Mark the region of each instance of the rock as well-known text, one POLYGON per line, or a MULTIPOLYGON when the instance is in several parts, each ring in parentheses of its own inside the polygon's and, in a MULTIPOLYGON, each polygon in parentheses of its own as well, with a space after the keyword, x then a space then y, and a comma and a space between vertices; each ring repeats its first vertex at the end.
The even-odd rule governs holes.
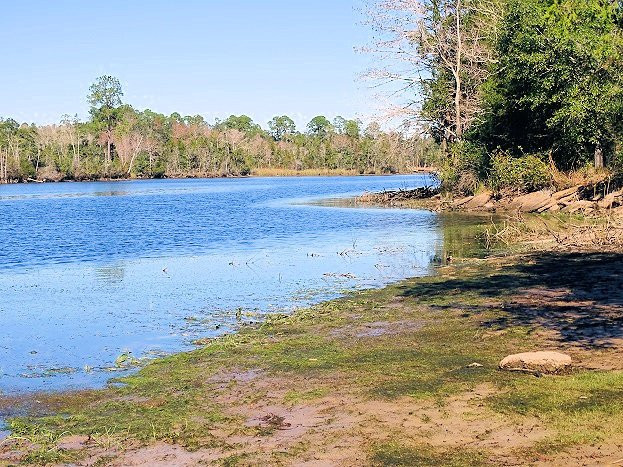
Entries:
POLYGON ((543 190, 534 192, 515 198, 511 204, 511 209, 516 209, 522 212, 531 212, 536 211, 544 206, 548 205, 552 200, 552 193, 548 190, 543 190))
POLYGON ((475 196, 464 205, 468 209, 476 209, 481 208, 491 200, 492 196, 492 192, 484 192, 475 196))
POLYGON ((586 200, 581 200, 569 204, 564 207, 560 212, 573 213, 577 212, 581 210, 592 210, 596 204, 594 202, 586 200))
POLYGON ((454 207, 460 207, 472 200, 475 197, 471 196, 466 196, 468 197, 461 198, 453 201, 453 203, 452 203, 454 207))
POLYGON ((539 351, 535 352, 529 352, 511 355, 504 358, 499 365, 501 369, 512 371, 524 371, 537 373, 552 374, 562 373, 571 369, 572 360, 570 356, 562 353, 551 351, 539 351))
POLYGON ((559 200, 565 198, 566 198, 577 193, 580 187, 581 186, 576 186, 571 188, 559 191, 552 194, 552 199, 555 200, 559 200))
POLYGON ((571 195, 573 196, 568 197, 558 200, 558 204, 565 206, 572 204, 578 201, 578 197, 575 195, 571 195))
POLYGON ((558 201, 552 201, 554 202, 550 202, 547 204, 536 210, 538 211, 535 212, 542 213, 553 208, 551 207, 558 206, 558 201))
POLYGON ((597 203, 599 208, 602 209, 608 209, 612 208, 615 201, 616 194, 614 193, 610 193, 597 203))
POLYGON ((559 205, 561 204, 565 205, 569 203, 577 201, 577 193, 581 186, 577 186, 556 192, 551 195, 550 202, 537 209, 537 212, 541 213, 549 210, 551 212, 556 212, 560 209, 559 205))

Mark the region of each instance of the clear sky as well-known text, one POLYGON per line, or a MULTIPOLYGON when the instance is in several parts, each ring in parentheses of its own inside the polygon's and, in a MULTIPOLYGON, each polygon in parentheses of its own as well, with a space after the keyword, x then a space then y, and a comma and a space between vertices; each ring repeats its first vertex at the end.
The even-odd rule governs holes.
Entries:
POLYGON ((367 43, 369 32, 361 23, 360 0, 109 0, 96 2, 80 0, 23 0, 3 3, 0 18, 0 116, 28 122, 56 123, 63 114, 78 114, 82 119, 87 116, 86 95, 90 84, 103 73, 119 77, 124 89, 124 101, 139 109, 147 108, 167 114, 176 111, 183 115, 201 114, 210 122, 216 117, 245 113, 264 126, 273 115, 287 114, 294 118, 300 128, 315 115, 367 118, 373 110, 371 84, 357 78, 371 60, 353 49, 367 43))

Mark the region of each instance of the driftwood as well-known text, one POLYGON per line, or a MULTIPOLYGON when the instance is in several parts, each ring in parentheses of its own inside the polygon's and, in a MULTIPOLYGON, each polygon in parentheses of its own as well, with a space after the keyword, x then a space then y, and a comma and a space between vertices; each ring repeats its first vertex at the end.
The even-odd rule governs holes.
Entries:
POLYGON ((356 199, 358 202, 390 204, 396 202, 400 202, 408 200, 426 199, 434 197, 440 193, 439 189, 427 186, 413 189, 388 190, 376 193, 365 193, 356 199))

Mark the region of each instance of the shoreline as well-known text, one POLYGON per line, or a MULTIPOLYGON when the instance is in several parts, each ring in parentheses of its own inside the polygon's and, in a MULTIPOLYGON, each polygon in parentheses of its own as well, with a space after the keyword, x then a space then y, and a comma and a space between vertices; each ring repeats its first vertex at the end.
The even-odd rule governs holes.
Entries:
POLYGON ((317 169, 307 169, 299 171, 286 169, 272 170, 265 172, 261 170, 257 173, 252 173, 248 175, 232 174, 227 175, 209 174, 203 174, 183 176, 143 177, 98 178, 88 179, 66 179, 54 180, 46 179, 42 180, 36 179, 32 179, 21 181, 14 181, 0 182, 0 186, 38 184, 71 183, 110 182, 119 182, 153 180, 163 180, 226 179, 269 178, 298 177, 338 177, 342 176, 353 177, 381 176, 385 177, 424 174, 436 174, 436 169, 432 167, 424 167, 410 172, 384 173, 361 173, 354 171, 329 170, 317 169))
POLYGON ((443 193, 438 189, 429 187, 366 193, 354 199, 355 204, 366 205, 423 209, 438 212, 460 212, 494 214, 498 213, 541 214, 565 214, 590 215, 598 217, 606 217, 612 214, 623 214, 623 188, 588 185, 576 185, 562 189, 547 189, 526 193, 495 193, 485 190, 473 195, 457 198, 451 193, 443 193))
POLYGON ((356 292, 289 315, 272 316, 259 326, 243 326, 238 333, 216 339, 199 349, 156 360, 123 380, 126 387, 39 395, 37 399, 55 415, 13 419, 13 429, 22 441, 9 439, 0 454, 27 462, 106 461, 105 465, 124 465, 139 458, 148 463, 165 456, 175 462, 286 463, 314 461, 343 465, 478 464, 564 461, 571 458, 585 462, 614 462, 623 444, 623 408, 614 397, 601 398, 601 391, 623 391, 623 343, 619 342, 619 329, 605 326, 623 307, 621 282, 623 261, 620 252, 566 252, 547 247, 504 256, 459 260, 438 268, 435 275, 401 281, 382 288, 356 292), (567 375, 542 377, 498 371, 497 364, 508 353, 543 348, 563 351, 573 356, 574 371, 567 375), (596 289, 591 286, 609 277, 609 285, 596 289))

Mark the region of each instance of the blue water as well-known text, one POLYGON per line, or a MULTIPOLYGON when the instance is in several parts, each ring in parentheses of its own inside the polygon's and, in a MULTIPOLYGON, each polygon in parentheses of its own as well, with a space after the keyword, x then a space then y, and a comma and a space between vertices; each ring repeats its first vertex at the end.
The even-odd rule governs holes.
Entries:
POLYGON ((406 277, 427 274, 443 240, 438 216, 426 211, 323 206, 318 200, 356 195, 365 191, 414 187, 434 183, 427 175, 368 177, 211 179, 11 185, 0 187, 0 392, 47 390, 103 386, 110 377, 125 373, 125 362, 114 364, 122 353, 141 358, 192 348, 194 340, 233 331, 240 322, 260 320, 265 313, 291 310, 327 299, 349 290, 377 286, 406 277))

